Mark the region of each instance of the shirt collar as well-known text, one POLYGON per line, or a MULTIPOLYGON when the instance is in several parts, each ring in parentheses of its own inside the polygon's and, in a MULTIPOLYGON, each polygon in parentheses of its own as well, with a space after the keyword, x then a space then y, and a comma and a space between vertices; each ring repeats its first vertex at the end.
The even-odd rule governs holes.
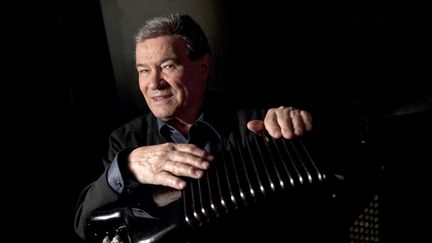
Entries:
MULTIPOLYGON (((197 120, 193 124, 200 123, 207 125, 215 134, 219 139, 220 140, 221 140, 221 136, 219 132, 215 129, 216 128, 206 121, 204 113, 201 113, 197 120)), ((156 118, 157 122, 158 130, 161 136, 162 135, 164 138, 162 130, 164 129, 168 129, 172 131, 173 129, 176 130, 177 130, 176 128, 170 125, 164 121, 158 118, 156 118)))

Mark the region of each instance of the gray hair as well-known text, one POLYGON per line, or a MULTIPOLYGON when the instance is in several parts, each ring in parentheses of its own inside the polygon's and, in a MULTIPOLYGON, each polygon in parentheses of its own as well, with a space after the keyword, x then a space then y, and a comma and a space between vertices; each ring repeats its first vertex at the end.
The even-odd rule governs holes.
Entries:
POLYGON ((202 57, 206 54, 211 54, 211 52, 206 35, 199 25, 188 15, 175 13, 175 14, 164 15, 147 20, 139 29, 135 37, 135 43, 137 44, 151 38, 167 35, 172 35, 185 41, 187 45, 187 54, 192 61, 194 61, 202 57))

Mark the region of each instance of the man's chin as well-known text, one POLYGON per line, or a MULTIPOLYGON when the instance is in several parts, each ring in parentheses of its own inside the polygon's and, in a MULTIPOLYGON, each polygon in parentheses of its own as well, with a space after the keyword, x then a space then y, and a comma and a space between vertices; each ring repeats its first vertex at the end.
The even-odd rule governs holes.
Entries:
POLYGON ((154 107, 150 107, 151 112, 158 118, 162 120, 168 120, 172 118, 173 116, 173 111, 172 113, 171 109, 164 109, 161 107, 157 107, 158 106, 154 107))
POLYGON ((161 113, 157 113, 153 112, 154 115, 159 119, 163 121, 169 121, 174 119, 172 114, 161 113))

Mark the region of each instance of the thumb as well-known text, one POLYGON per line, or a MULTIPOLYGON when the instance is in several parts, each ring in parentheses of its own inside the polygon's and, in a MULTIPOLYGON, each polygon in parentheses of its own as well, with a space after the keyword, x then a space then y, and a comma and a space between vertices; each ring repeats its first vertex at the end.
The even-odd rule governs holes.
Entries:
POLYGON ((247 123, 247 128, 253 132, 259 134, 265 131, 265 128, 264 121, 260 120, 252 120, 247 123))

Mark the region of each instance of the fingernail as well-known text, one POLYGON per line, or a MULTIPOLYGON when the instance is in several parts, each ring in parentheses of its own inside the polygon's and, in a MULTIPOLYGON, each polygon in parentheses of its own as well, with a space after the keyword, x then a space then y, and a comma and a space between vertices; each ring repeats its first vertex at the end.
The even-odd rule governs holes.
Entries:
POLYGON ((186 182, 182 181, 178 183, 178 185, 180 188, 178 189, 184 189, 186 186, 186 182))
POLYGON ((202 162, 201 166, 205 169, 206 169, 211 165, 207 162, 202 162))
POLYGON ((298 135, 299 136, 303 134, 303 130, 299 129, 297 130, 295 130, 295 135, 298 135))
POLYGON ((277 139, 281 137, 281 133, 279 131, 275 131, 273 134, 273 137, 277 139))
POLYGON ((202 177, 203 173, 204 172, 200 170, 196 170, 198 171, 195 171, 195 173, 200 179, 202 177))

